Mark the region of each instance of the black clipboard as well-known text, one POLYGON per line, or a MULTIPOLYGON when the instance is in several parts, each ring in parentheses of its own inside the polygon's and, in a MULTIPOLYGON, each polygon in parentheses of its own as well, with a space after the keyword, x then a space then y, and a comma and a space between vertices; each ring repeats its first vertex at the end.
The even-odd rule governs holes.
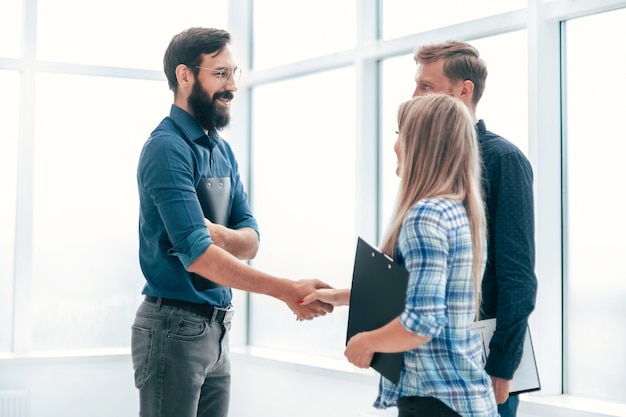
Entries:
POLYGON ((228 221, 230 209, 230 198, 231 184, 229 176, 221 178, 207 178, 201 179, 196 189, 196 191, 204 216, 212 222, 226 226, 228 225, 228 221))
MULTIPOLYGON (((376 329, 385 325, 400 315, 404 309, 409 276, 408 271, 360 237, 359 236, 356 251, 351 291, 346 343, 357 333, 376 329)), ((376 352, 373 357, 371 367, 387 379, 397 385, 399 381, 403 363, 403 353, 384 353, 376 352)))
MULTIPOLYGON (((196 189, 196 193, 204 215, 208 219, 214 223, 228 226, 228 220, 230 212, 230 198, 231 184, 229 176, 220 178, 207 178, 201 179, 196 189)), ((196 274, 193 274, 193 285, 196 290, 201 291, 223 287, 222 286, 196 274)))

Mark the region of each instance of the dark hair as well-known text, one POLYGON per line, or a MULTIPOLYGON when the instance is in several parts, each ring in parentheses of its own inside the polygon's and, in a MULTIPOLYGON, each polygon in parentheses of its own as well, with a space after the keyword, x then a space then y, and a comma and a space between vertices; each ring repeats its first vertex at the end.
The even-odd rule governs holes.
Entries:
POLYGON ((199 70, 194 67, 201 64, 203 54, 211 54, 220 52, 231 40, 230 33, 224 30, 209 28, 193 27, 186 30, 174 36, 171 40, 166 50, 163 61, 165 74, 167 78, 170 90, 176 93, 178 86, 178 82, 176 76, 176 68, 181 64, 187 65, 196 76, 199 70))
POLYGON ((446 77, 454 82, 469 80, 474 84, 474 90, 472 98, 473 105, 477 105, 484 91, 488 72, 486 64, 480 57, 477 49, 468 43, 460 41, 449 40, 445 42, 434 44, 421 46, 415 54, 414 58, 417 64, 433 62, 442 59, 444 60, 443 70, 446 77))

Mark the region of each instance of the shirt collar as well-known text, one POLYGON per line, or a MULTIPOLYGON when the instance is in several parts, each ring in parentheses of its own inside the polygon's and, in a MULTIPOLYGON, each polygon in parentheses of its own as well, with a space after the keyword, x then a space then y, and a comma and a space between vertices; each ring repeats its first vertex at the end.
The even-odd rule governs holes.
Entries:
POLYGON ((486 125, 483 119, 481 119, 477 122, 476 127, 476 129, 479 134, 484 134, 486 131, 486 125))
POLYGON ((219 135, 215 129, 207 133, 196 121, 190 114, 176 105, 172 104, 169 118, 180 128, 187 138, 197 143, 208 147, 212 150, 214 146, 218 143, 220 139, 219 135))

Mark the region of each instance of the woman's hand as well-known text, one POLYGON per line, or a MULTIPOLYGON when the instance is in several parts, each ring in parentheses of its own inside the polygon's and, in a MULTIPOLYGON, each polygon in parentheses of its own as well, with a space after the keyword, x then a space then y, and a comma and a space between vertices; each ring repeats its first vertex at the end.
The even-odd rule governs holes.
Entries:
POLYGON ((368 340, 367 339, 368 332, 363 332, 357 334, 350 339, 344 353, 349 362, 360 368, 369 368, 373 358, 374 352, 371 348, 368 340))
POLYGON ((349 305, 350 299, 350 289, 346 289, 322 288, 314 291, 303 298, 299 304, 303 305, 307 305, 316 301, 320 301, 324 303, 330 304, 334 306, 338 306, 349 305))

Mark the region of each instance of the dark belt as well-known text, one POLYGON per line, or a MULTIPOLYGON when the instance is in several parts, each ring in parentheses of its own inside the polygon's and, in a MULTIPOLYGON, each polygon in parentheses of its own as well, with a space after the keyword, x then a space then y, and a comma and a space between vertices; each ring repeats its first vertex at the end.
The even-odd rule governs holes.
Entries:
POLYGON ((231 321, 234 314, 234 308, 231 306, 224 308, 215 307, 207 304, 201 304, 178 300, 149 296, 145 296, 145 301, 159 305, 177 308, 184 310, 188 312, 202 316, 213 322, 223 323, 227 323, 231 321))

